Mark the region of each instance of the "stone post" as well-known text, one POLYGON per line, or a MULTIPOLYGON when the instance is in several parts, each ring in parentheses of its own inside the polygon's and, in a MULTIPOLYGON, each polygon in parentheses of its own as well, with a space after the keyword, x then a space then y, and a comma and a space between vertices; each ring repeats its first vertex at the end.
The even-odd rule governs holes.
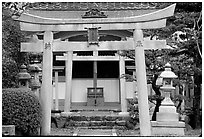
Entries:
POLYGON ((51 111, 52 93, 52 68, 53 56, 52 52, 53 40, 53 33, 50 31, 46 31, 44 34, 44 40, 43 45, 44 43, 43 52, 43 62, 42 79, 42 87, 40 95, 41 95, 40 98, 42 109, 42 118, 41 131, 41 135, 45 136, 50 134, 51 124, 51 111))
POLYGON ((142 30, 139 30, 135 29, 133 35, 135 50, 135 63, 137 68, 136 69, 137 81, 138 99, 139 113, 140 131, 141 136, 151 136, 151 132, 150 119, 149 113, 148 96, 147 88, 146 71, 145 58, 144 51, 144 47, 142 43, 143 41, 143 34, 142 30))

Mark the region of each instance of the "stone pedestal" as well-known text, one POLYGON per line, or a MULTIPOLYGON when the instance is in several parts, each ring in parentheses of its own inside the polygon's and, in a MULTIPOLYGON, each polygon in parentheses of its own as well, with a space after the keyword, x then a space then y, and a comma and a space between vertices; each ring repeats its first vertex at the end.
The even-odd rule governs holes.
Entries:
POLYGON ((184 132, 185 124, 184 122, 172 121, 151 121, 152 131, 152 136, 184 136, 184 132))
MULTIPOLYGON (((184 122, 179 122, 179 115, 176 111, 176 107, 174 106, 173 102, 169 100, 170 98, 168 97, 166 98, 165 98, 161 104, 160 109, 159 107, 159 112, 157 112, 157 116, 156 117, 157 121, 153 121, 151 122, 152 130, 152 136, 184 136, 184 132, 185 124, 184 122)), ((168 92, 164 92, 168 94, 170 93, 168 92)))
POLYGON ((176 107, 171 105, 172 106, 167 106, 163 105, 165 106, 160 106, 159 112, 157 112, 157 121, 153 121, 151 122, 152 130, 152 136, 184 136, 184 132, 185 124, 184 122, 180 122, 179 119, 179 115, 180 114, 176 113, 176 107))

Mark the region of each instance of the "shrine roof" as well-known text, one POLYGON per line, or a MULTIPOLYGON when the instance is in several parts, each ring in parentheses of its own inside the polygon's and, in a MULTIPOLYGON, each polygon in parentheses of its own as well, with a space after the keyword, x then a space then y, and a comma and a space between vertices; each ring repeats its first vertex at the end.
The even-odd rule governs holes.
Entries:
POLYGON ((37 2, 32 4, 27 12, 27 13, 38 16, 46 18, 67 19, 72 18, 82 18, 82 16, 86 14, 85 13, 91 9, 99 9, 103 14, 109 18, 127 17, 143 15, 146 14, 151 13, 160 9, 163 8, 162 4, 150 2, 140 3, 142 2, 37 2))

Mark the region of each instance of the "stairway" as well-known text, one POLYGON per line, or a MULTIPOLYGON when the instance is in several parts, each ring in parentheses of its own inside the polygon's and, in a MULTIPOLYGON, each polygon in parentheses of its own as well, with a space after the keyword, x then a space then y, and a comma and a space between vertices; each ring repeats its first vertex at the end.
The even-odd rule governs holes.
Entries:
POLYGON ((126 121, 128 118, 129 117, 125 117, 118 114, 120 112, 109 111, 105 110, 107 111, 98 110, 90 111, 82 110, 84 111, 77 111, 67 117, 59 116, 52 115, 54 116, 52 116, 56 121, 58 125, 58 128, 66 128, 91 129, 125 129, 126 125, 126 121))

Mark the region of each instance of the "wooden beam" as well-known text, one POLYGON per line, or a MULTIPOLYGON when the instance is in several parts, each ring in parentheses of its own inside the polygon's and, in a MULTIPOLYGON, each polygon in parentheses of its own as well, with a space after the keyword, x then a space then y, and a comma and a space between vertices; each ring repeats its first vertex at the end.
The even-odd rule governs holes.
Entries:
POLYGON ((26 31, 85 31, 87 27, 88 28, 96 27, 99 28, 100 26, 100 30, 127 30, 136 28, 139 29, 154 29, 161 28, 166 26, 166 19, 162 19, 158 20, 146 22, 134 23, 106 23, 88 24, 72 24, 54 25, 49 25, 39 24, 20 22, 20 24, 21 30, 26 31))
POLYGON ((142 15, 136 16, 125 17, 117 18, 94 18, 84 19, 80 18, 68 19, 50 18, 47 18, 34 15, 26 13, 23 13, 18 19, 14 19, 21 22, 37 24, 52 25, 56 25, 63 24, 61 25, 70 24, 96 24, 100 23, 104 24, 123 23, 121 24, 128 23, 128 24, 131 23, 146 22, 153 21, 163 19, 168 17, 173 16, 176 4, 173 4, 163 9, 150 13, 142 15))
POLYGON ((41 40, 39 41, 35 42, 37 43, 22 42, 21 45, 21 52, 43 52, 43 41, 41 40))
POLYGON ((69 114, 70 112, 71 101, 72 85, 72 69, 73 65, 72 60, 73 53, 74 52, 70 51, 68 52, 63 56, 66 57, 66 62, 65 60, 66 66, 66 73, 65 71, 66 77, 65 75, 66 79, 66 87, 65 96, 65 100, 64 113, 65 113, 69 114))
MULTIPOLYGON (((96 56, 98 57, 90 56, 74 56, 73 54, 73 61, 119 61, 119 56, 96 56)), ((62 56, 56 56, 56 60, 61 61, 65 61, 66 59, 62 56)), ((132 59, 126 58, 125 57, 125 61, 132 61, 132 59)))
MULTIPOLYGON (((87 35, 87 30, 85 31, 63 31, 55 33, 54 36, 55 39, 59 39, 63 40, 71 37, 75 37, 81 35, 87 35)), ((99 35, 111 35, 120 37, 124 38, 125 37, 130 37, 134 34, 130 31, 126 30, 100 30, 99 28, 98 32, 99 30, 99 35)))
MULTIPOLYGON (((126 91, 126 79, 124 78, 120 78, 120 88, 121 100, 121 112, 123 113, 127 113, 127 106, 126 91)), ((119 62, 120 77, 124 74, 125 74, 125 62, 124 57, 120 56, 119 59, 120 59, 119 62)))
POLYGON ((97 99, 96 101, 97 97, 96 99, 97 87, 97 61, 93 61, 93 85, 95 96, 95 103, 94 103, 96 107, 97 105, 97 99))
POLYGON ((119 61, 119 56, 95 56, 97 57, 93 56, 73 56, 73 61, 119 61))
POLYGON ((59 108, 58 102, 59 104, 58 97, 58 93, 59 95, 58 90, 58 72, 56 69, 55 74, 55 110, 58 110, 59 108))

